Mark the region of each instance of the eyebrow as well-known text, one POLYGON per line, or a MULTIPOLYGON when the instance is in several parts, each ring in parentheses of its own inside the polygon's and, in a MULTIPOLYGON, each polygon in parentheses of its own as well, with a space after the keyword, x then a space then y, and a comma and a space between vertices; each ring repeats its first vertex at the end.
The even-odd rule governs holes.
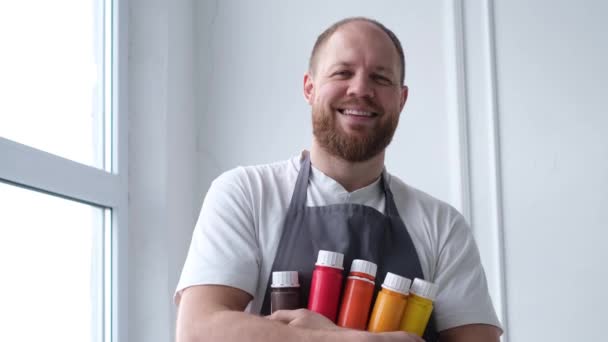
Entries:
POLYGON ((333 69, 337 67, 351 67, 352 65, 351 63, 343 62, 337 62, 339 63, 335 63, 329 66, 329 69, 333 69))
POLYGON ((377 66, 375 69, 375 70, 380 71, 382 71, 390 73, 394 72, 395 71, 391 68, 387 68, 382 66, 377 66))
MULTIPOLYGON (((331 65, 329 69, 332 69, 336 67, 352 67, 353 65, 352 63, 344 62, 338 62, 332 65, 331 65)), ((391 69, 393 68, 389 68, 382 66, 377 66, 373 69, 376 71, 379 71, 391 73, 395 71, 391 69)))

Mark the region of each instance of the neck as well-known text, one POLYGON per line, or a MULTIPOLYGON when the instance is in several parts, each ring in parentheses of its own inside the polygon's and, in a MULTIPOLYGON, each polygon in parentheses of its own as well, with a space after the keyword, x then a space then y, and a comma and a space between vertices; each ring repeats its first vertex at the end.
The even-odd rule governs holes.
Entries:
POLYGON ((313 142, 310 155, 312 165, 339 183, 349 192, 362 188, 371 184, 381 175, 384 165, 384 151, 366 161, 360 162, 350 162, 330 154, 326 151, 313 139, 313 142))

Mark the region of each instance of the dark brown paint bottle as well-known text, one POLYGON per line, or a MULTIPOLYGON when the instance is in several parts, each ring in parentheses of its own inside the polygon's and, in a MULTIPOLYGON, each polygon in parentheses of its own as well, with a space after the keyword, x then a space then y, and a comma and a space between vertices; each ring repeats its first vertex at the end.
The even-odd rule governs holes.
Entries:
POLYGON ((298 272, 294 271, 288 271, 284 272, 273 272, 271 290, 271 314, 278 310, 293 310, 301 308, 300 297, 300 287, 298 277, 298 272))

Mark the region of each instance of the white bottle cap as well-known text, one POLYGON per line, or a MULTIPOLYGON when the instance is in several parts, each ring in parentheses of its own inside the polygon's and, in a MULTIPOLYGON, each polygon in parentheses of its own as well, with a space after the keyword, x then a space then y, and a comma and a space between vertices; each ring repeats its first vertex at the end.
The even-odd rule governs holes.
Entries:
POLYGON ((417 278, 415 278, 411 287, 410 291, 414 294, 421 297, 434 301, 436 297, 438 290, 438 286, 430 282, 417 278))
POLYGON ((408 295, 411 282, 410 278, 403 277, 390 272, 388 272, 384 281, 382 285, 383 288, 406 295, 408 295))
POLYGON ((322 266, 340 269, 343 270, 343 262, 344 256, 342 253, 320 250, 318 256, 317 263, 316 261, 316 266, 322 266))
POLYGON ((271 288, 276 288, 299 287, 299 280, 297 271, 284 271, 282 272, 273 272, 272 277, 272 283, 271 288))
POLYGON ((375 263, 364 260, 358 259, 354 259, 351 265, 350 273, 355 272, 364 273, 371 276, 371 277, 375 278, 377 270, 377 266, 375 263))

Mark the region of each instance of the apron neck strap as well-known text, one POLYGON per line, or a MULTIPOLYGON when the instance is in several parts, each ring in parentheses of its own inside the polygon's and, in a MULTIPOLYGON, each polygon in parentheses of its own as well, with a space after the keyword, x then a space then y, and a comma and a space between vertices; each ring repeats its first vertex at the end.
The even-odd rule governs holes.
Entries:
MULTIPOLYGON (((306 207, 308 183, 311 170, 311 165, 310 156, 308 151, 304 151, 302 157, 300 169, 290 205, 293 209, 301 207, 306 207)), ((389 184, 386 169, 383 169, 381 176, 381 185, 385 194, 385 210, 387 216, 399 216, 389 184)))
POLYGON ((308 185, 311 166, 310 157, 308 151, 304 151, 301 161, 297 180, 290 204, 290 211, 297 208, 302 207, 306 207, 307 197, 307 191, 308 185))
POLYGON ((382 181, 382 185, 385 195, 385 210, 387 216, 393 216, 400 217, 394 200, 392 190, 391 192, 389 184, 388 175, 386 169, 384 168, 381 175, 382 181))

